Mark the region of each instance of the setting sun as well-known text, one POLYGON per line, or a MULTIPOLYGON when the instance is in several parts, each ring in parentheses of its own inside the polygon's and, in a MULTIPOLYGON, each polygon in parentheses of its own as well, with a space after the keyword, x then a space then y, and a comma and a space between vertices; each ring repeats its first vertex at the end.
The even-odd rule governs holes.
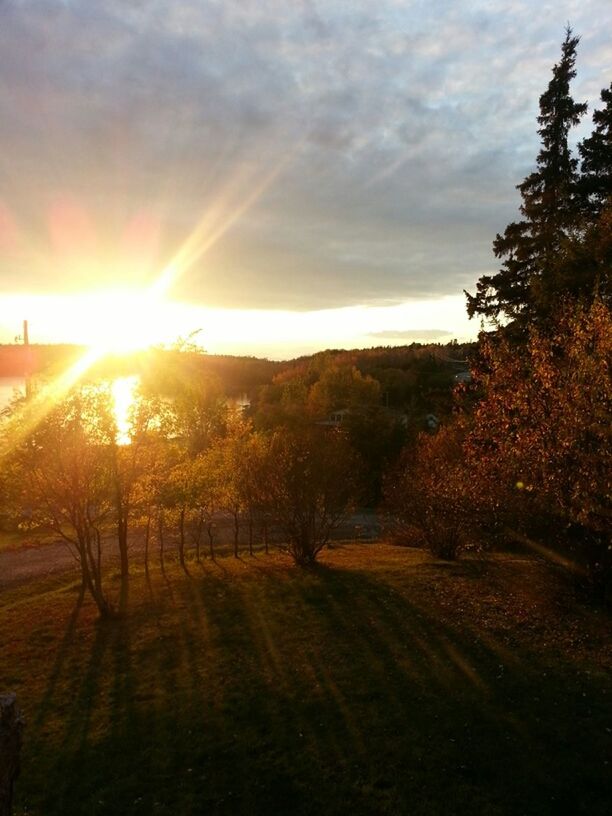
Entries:
POLYGON ((163 298, 152 296, 151 291, 118 290, 95 295, 96 306, 100 308, 99 317, 92 326, 91 344, 106 353, 126 353, 145 348, 160 342, 161 338, 160 329, 164 322, 165 312, 163 298))

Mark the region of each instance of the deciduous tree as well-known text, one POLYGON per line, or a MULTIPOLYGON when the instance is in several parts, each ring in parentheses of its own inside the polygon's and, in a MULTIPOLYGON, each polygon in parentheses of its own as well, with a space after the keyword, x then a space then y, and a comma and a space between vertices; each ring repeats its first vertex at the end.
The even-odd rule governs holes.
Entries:
POLYGON ((288 550, 297 563, 305 566, 313 564, 322 548, 328 543, 333 532, 340 523, 351 503, 356 500, 360 484, 361 463, 344 437, 337 432, 314 429, 308 429, 301 431, 280 431, 272 437, 270 453, 272 465, 267 486, 269 504, 273 517, 285 536, 288 550))

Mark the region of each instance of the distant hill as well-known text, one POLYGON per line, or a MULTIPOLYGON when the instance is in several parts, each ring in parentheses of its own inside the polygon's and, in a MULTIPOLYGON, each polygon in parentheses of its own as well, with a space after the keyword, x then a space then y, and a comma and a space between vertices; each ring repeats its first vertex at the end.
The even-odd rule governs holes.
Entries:
MULTIPOLYGON (((155 348, 123 355, 107 355, 92 368, 89 374, 93 377, 106 376, 111 377, 148 374, 171 370, 198 371, 219 379, 225 392, 230 396, 249 392, 270 381, 284 364, 260 358, 202 354, 191 351, 180 351, 155 348)), ((17 377, 31 375, 53 377, 73 365, 86 351, 86 347, 75 345, 33 344, 26 346, 19 344, 0 344, 0 377, 17 377)))
POLYGON ((76 361, 85 351, 84 347, 66 344, 33 344, 26 346, 19 344, 0 344, 0 377, 14 377, 65 369, 76 361))
MULTIPOLYGON (((379 380, 393 403, 401 403, 403 390, 415 372, 428 372, 448 375, 467 367, 466 361, 474 344, 459 344, 452 342, 447 344, 423 344, 415 343, 405 346, 384 346, 364 349, 342 350, 328 350, 282 362, 247 356, 211 355, 188 350, 156 349, 135 352, 127 355, 110 355, 103 358, 90 372, 93 377, 106 376, 113 377, 137 374, 151 377, 170 371, 187 376, 197 373, 218 379, 225 393, 230 396, 256 392, 261 386, 273 383, 279 384, 304 376, 316 381, 321 370, 330 365, 354 365, 362 374, 372 376, 379 380)), ((13 344, 0 345, 0 377, 14 377, 28 374, 52 377, 75 363, 86 350, 83 346, 74 345, 32 344, 28 346, 13 344)))

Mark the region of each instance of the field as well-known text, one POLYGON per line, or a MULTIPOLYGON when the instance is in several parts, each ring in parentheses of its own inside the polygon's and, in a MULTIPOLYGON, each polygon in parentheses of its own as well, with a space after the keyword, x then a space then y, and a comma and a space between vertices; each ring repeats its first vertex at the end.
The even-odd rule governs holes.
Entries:
POLYGON ((516 554, 471 558, 452 564, 434 561, 421 551, 364 543, 334 546, 313 571, 298 570, 281 554, 189 564, 189 577, 172 563, 165 573, 135 574, 129 620, 100 625, 89 602, 76 611, 77 588, 73 574, 55 575, 3 590, 0 596, 0 690, 16 690, 27 723, 16 813, 37 816, 81 814, 352 814, 605 814, 611 797, 611 652, 609 616, 575 596, 568 582, 534 557, 516 554))

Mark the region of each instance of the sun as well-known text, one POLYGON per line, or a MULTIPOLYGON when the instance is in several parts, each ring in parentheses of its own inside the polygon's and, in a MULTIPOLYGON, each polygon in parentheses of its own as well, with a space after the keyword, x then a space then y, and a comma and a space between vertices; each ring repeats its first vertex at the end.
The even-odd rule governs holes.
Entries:
POLYGON ((166 298, 166 294, 172 283, 175 273, 173 267, 167 267, 151 285, 145 288, 119 288, 97 292, 94 297, 95 311, 88 326, 89 346, 97 350, 100 356, 107 354, 126 354, 143 349, 162 342, 170 321, 170 305, 166 298))
POLYGON ((160 341, 160 327, 163 323, 164 303, 158 300, 150 298, 147 292, 122 290, 100 293, 96 298, 100 311, 95 323, 90 328, 90 344, 104 354, 119 354, 128 353, 149 347, 160 341))

